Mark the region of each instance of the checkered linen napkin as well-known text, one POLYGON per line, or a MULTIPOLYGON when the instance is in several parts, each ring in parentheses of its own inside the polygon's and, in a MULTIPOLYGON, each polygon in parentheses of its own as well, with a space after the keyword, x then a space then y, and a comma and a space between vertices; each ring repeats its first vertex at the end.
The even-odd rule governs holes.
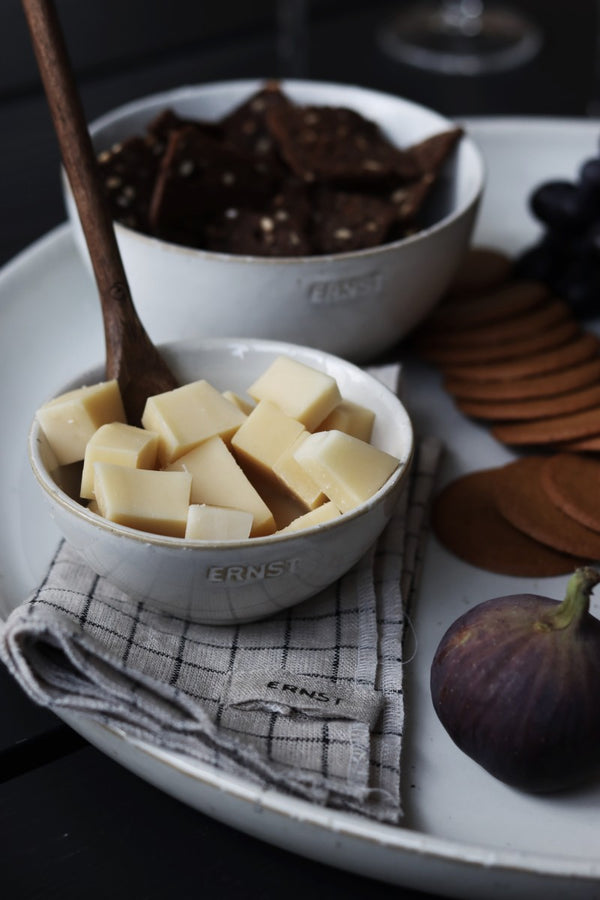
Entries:
POLYGON ((263 788, 272 788, 334 808, 350 810, 393 823, 401 818, 400 761, 404 717, 402 644, 406 604, 417 588, 429 498, 440 452, 438 442, 426 439, 418 446, 410 479, 389 525, 376 544, 348 574, 310 600, 264 621, 233 626, 205 626, 150 611, 142 602, 131 600, 88 569, 68 545, 61 543, 44 581, 28 600, 11 614, 0 633, 0 658, 33 700, 60 713, 62 709, 84 714, 135 739, 190 756, 221 771, 242 777, 263 788))

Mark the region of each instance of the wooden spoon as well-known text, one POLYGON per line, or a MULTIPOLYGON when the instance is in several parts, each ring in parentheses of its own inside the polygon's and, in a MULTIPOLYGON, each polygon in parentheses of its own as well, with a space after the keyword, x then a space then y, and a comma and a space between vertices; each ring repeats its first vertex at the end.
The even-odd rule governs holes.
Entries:
POLYGON ((98 171, 97 162, 58 18, 52 0, 22 0, 39 68, 59 143, 62 158, 78 211, 92 263, 102 308, 106 349, 106 379, 118 379, 128 420, 132 424, 139 424, 147 396, 173 389, 177 381, 149 337, 135 310, 98 171))

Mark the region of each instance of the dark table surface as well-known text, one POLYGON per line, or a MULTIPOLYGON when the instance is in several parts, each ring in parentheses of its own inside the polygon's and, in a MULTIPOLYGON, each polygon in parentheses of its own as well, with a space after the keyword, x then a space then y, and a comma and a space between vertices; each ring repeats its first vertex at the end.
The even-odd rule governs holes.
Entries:
MULTIPOLYGON (((423 894, 350 875, 263 843, 201 814, 152 787, 93 748, 50 713, 33 705, 0 667, 0 832, 3 855, 0 882, 6 900, 66 898, 156 898, 181 896, 279 898, 280 894, 414 899, 423 894)), ((187 83, 230 78, 293 75, 359 84, 396 93, 432 106, 452 117, 486 115, 587 117, 597 96, 595 1, 579 0, 568 6, 559 0, 531 0, 517 4, 542 26, 543 47, 534 60, 512 71, 476 77, 434 75, 396 63, 382 54, 376 39, 377 30, 401 4, 369 2, 315 2, 308 4, 308 40, 299 60, 283 55, 277 36, 276 3, 247 4, 223 1, 208 14, 201 4, 179 0, 96 4, 97 15, 90 3, 57 2, 78 75, 84 105, 89 119, 137 96, 187 83)), ((58 177, 58 152, 18 0, 4 0, 0 18, 0 113, 2 120, 0 147, 0 263, 5 263, 65 218, 58 177)))

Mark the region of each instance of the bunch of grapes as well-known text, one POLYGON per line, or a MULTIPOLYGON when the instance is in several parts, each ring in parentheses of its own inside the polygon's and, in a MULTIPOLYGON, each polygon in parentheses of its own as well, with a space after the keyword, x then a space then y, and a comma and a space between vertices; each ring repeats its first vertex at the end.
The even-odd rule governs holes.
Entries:
POLYGON ((600 155, 585 161, 580 167, 575 181, 555 180, 544 182, 534 190, 529 199, 530 210, 544 228, 543 235, 537 243, 530 247, 515 261, 515 273, 521 277, 541 280, 570 305, 575 315, 584 320, 600 314, 600 155))

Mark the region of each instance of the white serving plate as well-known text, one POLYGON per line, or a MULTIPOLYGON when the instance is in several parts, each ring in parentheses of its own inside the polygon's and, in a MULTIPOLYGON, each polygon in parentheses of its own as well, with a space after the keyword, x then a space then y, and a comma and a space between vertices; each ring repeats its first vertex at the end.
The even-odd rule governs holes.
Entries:
MULTIPOLYGON (((129 740, 81 718, 65 717, 67 722, 103 751, 140 776, 202 812, 281 847, 339 867, 396 884, 457 898, 503 898, 509 893, 530 898, 600 898, 599 782, 566 796, 530 797, 498 783, 458 751, 440 726, 431 707, 428 684, 430 660, 442 634, 453 619, 477 600, 522 590, 562 595, 567 578, 539 580, 493 576, 449 556, 432 537, 427 546, 421 591, 413 622, 416 645, 407 664, 407 719, 404 770, 405 818, 401 827, 379 825, 358 816, 332 811, 273 792, 263 793, 249 784, 191 761, 129 740)), ((5 510, 0 522, 0 615, 17 605, 40 580, 58 538, 29 471, 25 450, 28 425, 37 405, 71 376, 102 358, 103 340, 94 287, 76 252, 69 229, 63 225, 10 263, 0 275, 0 413, 4 440, 0 444, 0 490, 5 510)), ((475 240, 515 252, 536 237, 537 227, 527 212, 526 197, 531 187, 547 177, 574 175, 582 158, 596 152, 600 125, 579 120, 478 119, 465 123, 485 155, 489 177, 475 240)), ((512 455, 491 439, 486 429, 464 420, 441 390, 437 373, 409 360, 406 367, 406 402, 418 432, 442 435, 447 448, 442 478, 509 460, 512 455)), ((600 599, 593 598, 593 611, 600 616, 600 599)))

